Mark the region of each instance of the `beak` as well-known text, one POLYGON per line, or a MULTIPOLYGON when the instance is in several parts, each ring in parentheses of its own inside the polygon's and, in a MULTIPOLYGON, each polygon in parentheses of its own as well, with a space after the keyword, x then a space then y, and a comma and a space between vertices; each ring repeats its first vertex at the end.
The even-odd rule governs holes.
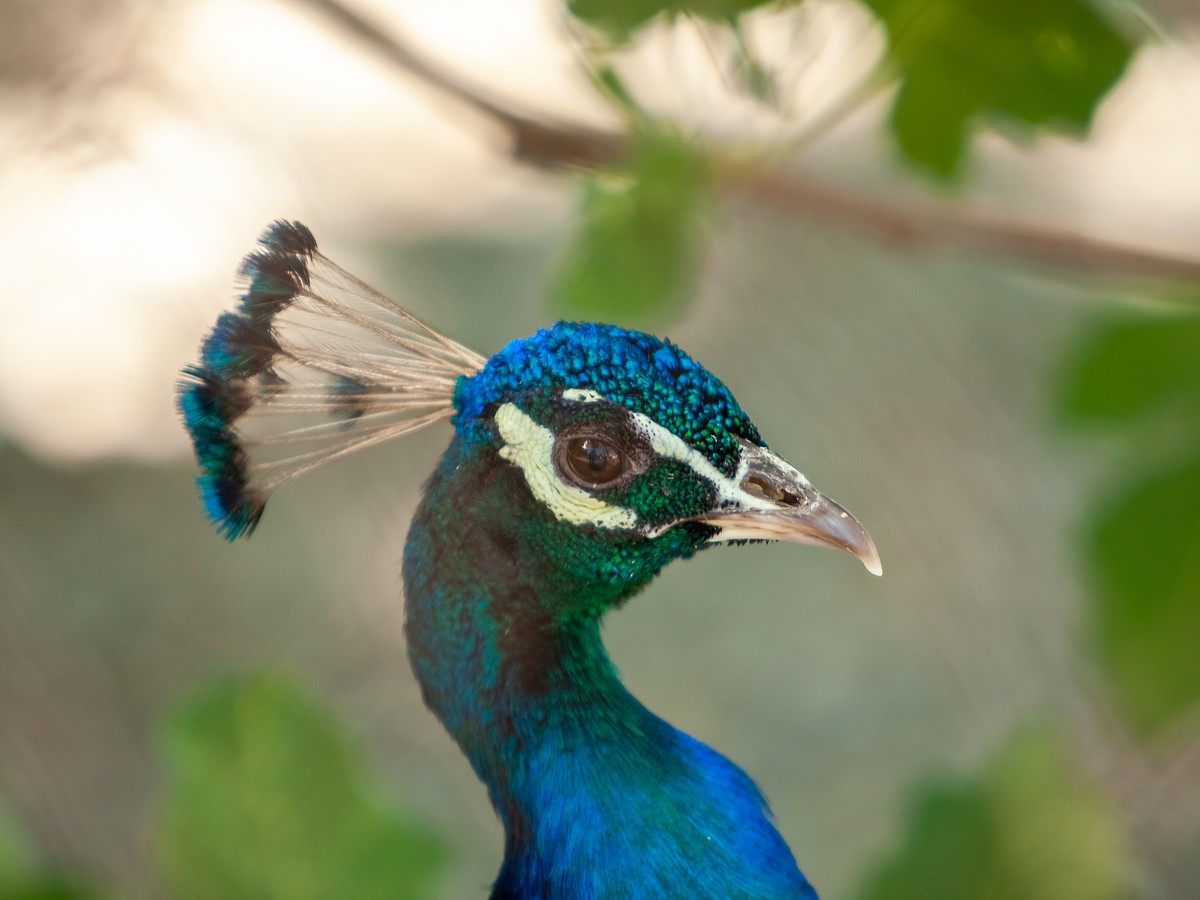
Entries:
POLYGON ((858 520, 839 504, 818 492, 799 471, 765 448, 744 443, 742 465, 739 470, 740 480, 731 497, 726 497, 721 507, 696 519, 721 530, 710 541, 721 542, 740 540, 782 540, 848 551, 858 558, 869 572, 878 576, 882 574, 881 561, 873 540, 858 520))

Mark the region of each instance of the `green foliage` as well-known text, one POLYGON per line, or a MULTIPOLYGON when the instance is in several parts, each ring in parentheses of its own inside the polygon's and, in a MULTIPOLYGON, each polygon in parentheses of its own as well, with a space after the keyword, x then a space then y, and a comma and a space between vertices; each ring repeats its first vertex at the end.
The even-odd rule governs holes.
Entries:
POLYGON ((863 0, 883 21, 888 36, 890 60, 900 75, 900 87, 892 114, 892 128, 903 153, 910 161, 943 179, 961 171, 973 121, 979 118, 1085 130, 1098 103, 1121 75, 1132 54, 1132 43, 1083 0, 863 0))
POLYGON ((1097 515, 1090 538, 1090 556, 1098 579, 1097 614, 1101 656, 1121 703, 1138 725, 1150 731, 1165 727, 1200 701, 1200 455, 1198 451, 1183 463, 1136 480, 1097 515))
POLYGON ((1106 324, 1087 336, 1068 377, 1062 411, 1069 422, 1124 426, 1135 441, 1117 493, 1100 506, 1089 524, 1088 553, 1096 582, 1095 629, 1101 661, 1123 709, 1140 728, 1152 733, 1170 725, 1200 702, 1200 658, 1195 639, 1200 633, 1200 316, 1149 316, 1106 324), (1162 432, 1168 436, 1169 452, 1156 452, 1148 436, 1162 432))
POLYGON ((552 296, 571 315, 594 320, 630 321, 634 316, 661 313, 684 295, 692 283, 703 246, 702 212, 708 196, 709 170, 703 157, 686 141, 675 135, 658 132, 639 135, 624 166, 618 171, 586 176, 581 226, 553 283, 552 296))
MULTIPOLYGON (((981 123, 1057 129, 1080 133, 1086 130, 1100 101, 1119 79, 1133 55, 1133 42, 1086 0, 861 0, 879 17, 888 36, 888 62, 900 85, 892 112, 891 129, 906 160, 943 180, 960 174, 973 130, 981 123)), ((741 16, 769 4, 763 0, 567 0, 568 11, 607 39, 609 49, 620 49, 640 30, 655 20, 687 15, 729 25, 737 48, 731 60, 739 87, 766 104, 773 103, 777 88, 771 75, 746 47, 740 32, 741 16)), ((610 92, 610 98, 628 107, 626 91, 610 92)))
POLYGON ((1130 896, 1129 854, 1115 809, 1093 784, 1078 773, 1061 741, 1049 733, 1026 733, 1013 740, 975 779, 929 785, 911 807, 903 843, 872 877, 859 900, 963 900, 1122 900, 1130 896))
POLYGON ((625 43, 637 31, 661 15, 671 17, 690 15, 714 21, 733 22, 741 15, 774 0, 568 0, 567 8, 573 16, 604 33, 615 43, 625 43))
POLYGON ((266 676, 221 682, 179 710, 169 725, 165 740, 169 790, 157 837, 157 850, 165 880, 177 900, 326 900, 333 897, 387 900, 427 898, 445 856, 442 844, 382 800, 381 793, 366 782, 361 763, 330 716, 281 677, 266 676))
POLYGON ((23 834, 15 822, 9 815, 4 805, 0 804, 0 897, 4 896, 5 889, 19 879, 23 879, 34 868, 33 855, 23 834))
POLYGON ((103 900, 107 896, 90 888, 47 876, 31 881, 21 883, 10 888, 0 887, 0 900, 103 900))
POLYGON ((107 895, 87 886, 40 870, 33 850, 15 822, 11 820, 0 805, 0 900, 103 900, 107 895))
POLYGON ((1068 419, 1078 423, 1120 425, 1178 402, 1182 411, 1200 407, 1200 316, 1144 315, 1102 325, 1086 336, 1074 362, 1064 396, 1063 411, 1068 419))

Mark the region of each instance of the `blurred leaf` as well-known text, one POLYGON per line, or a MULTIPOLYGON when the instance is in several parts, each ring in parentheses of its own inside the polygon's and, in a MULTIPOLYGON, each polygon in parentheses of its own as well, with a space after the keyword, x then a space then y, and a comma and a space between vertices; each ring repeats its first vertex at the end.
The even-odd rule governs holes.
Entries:
POLYGON ((877 870, 859 900, 1068 900, 1123 900, 1130 896, 1130 856, 1115 808, 1078 770, 1058 738, 1042 732, 1018 735, 976 779, 928 786, 910 810, 904 844, 877 870))
POLYGON ((33 851, 18 824, 9 813, 6 805, 0 803, 0 898, 4 888, 29 875, 35 869, 35 861, 33 851))
POLYGON ((691 15, 712 21, 733 22, 741 15, 775 0, 568 0, 567 7, 571 15, 604 33, 616 44, 627 42, 637 30, 645 26, 660 15, 670 16, 691 15))
POLYGON ((1065 376, 1062 410, 1067 421, 1124 426, 1133 443, 1131 459, 1119 474, 1120 489, 1090 517, 1086 552, 1095 576, 1094 630, 1102 664, 1123 709, 1136 725, 1149 734, 1164 728, 1200 703, 1200 654, 1195 651, 1200 630, 1200 316, 1148 315, 1104 324, 1085 337, 1065 376), (1171 459, 1164 465, 1146 437, 1153 422, 1170 437, 1171 459))
POLYGON ((624 113, 633 118, 645 118, 646 114, 618 72, 612 65, 602 64, 595 67, 594 76, 599 85, 610 100, 614 102, 624 113))
POLYGON ((1158 730, 1200 702, 1200 484, 1200 451, 1177 468, 1154 474, 1126 489, 1094 522, 1090 550, 1098 580, 1097 627, 1103 662, 1124 708, 1143 729, 1158 730))
POLYGON ((1132 54, 1132 44, 1084 0, 863 0, 882 20, 888 35, 890 58, 898 70, 901 84, 892 113, 892 128, 902 151, 910 161, 944 179, 957 174, 963 163, 973 118, 1001 118, 1036 126, 1057 126, 1082 131, 1089 125, 1096 106, 1122 73, 1132 54))
POLYGON ((768 107, 782 113, 783 109, 780 99, 780 89, 775 72, 760 59, 746 39, 744 31, 738 22, 734 21, 730 26, 736 40, 735 48, 731 60, 733 64, 731 73, 734 77, 733 84, 749 97, 768 107))
POLYGON ((1181 397, 1200 410, 1200 316, 1143 316, 1105 324, 1085 337, 1069 368, 1063 403, 1063 413, 1069 419, 1081 422, 1114 423, 1143 415, 1181 397))
POLYGON ((41 871, 33 849, 16 823, 8 814, 4 807, 0 805, 0 900, 101 900, 108 895, 57 875, 41 871))
POLYGON ((10 888, 0 887, 0 900, 105 900, 111 896, 90 888, 47 876, 18 884, 10 888))
POLYGON ((336 897, 387 900, 427 898, 445 855, 442 845, 421 826, 399 814, 365 779, 361 763, 332 719, 281 677, 268 676, 223 682, 184 706, 171 720, 165 739, 169 786, 167 804, 157 833, 157 850, 171 894, 179 900, 324 900, 336 897))
POLYGON ((552 296, 570 314, 585 318, 622 320, 634 315, 657 314, 681 298, 693 280, 704 240, 701 218, 709 186, 709 172, 704 158, 682 138, 658 133, 639 137, 625 166, 618 172, 587 176, 581 224, 552 287, 552 296))

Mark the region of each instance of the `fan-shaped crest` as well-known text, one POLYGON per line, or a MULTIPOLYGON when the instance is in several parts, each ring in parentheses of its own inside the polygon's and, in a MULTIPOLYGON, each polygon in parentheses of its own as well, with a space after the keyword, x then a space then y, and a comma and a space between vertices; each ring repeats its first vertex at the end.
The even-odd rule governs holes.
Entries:
POLYGON ((202 346, 200 363, 185 368, 177 400, 203 471, 198 480, 208 514, 226 538, 234 539, 253 530, 271 490, 327 462, 453 416, 452 398, 457 378, 478 373, 486 359, 441 335, 318 252, 312 233, 301 222, 274 222, 259 240, 260 248, 246 257, 240 271, 247 284, 237 309, 222 314, 202 346))

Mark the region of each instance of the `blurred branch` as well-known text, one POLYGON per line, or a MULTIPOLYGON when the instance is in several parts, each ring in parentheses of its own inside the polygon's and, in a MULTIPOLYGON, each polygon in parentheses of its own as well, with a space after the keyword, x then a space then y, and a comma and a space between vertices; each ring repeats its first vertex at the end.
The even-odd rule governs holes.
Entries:
MULTIPOLYGON (((1200 258, 1143 250, 1065 230, 975 214, 938 203, 891 205, 872 197, 845 191, 776 165, 761 162, 731 161, 718 168, 719 183, 764 205, 789 213, 815 216, 863 232, 893 244, 959 247, 1091 275, 1115 276, 1200 284, 1200 258)), ((390 34, 337 0, 298 0, 313 7, 396 66, 495 122, 511 137, 513 158, 528 164, 549 168, 604 166, 619 159, 625 150, 624 134, 522 115, 479 89, 441 70, 395 34, 390 34)))
POLYGON ((826 219, 867 232, 892 244, 960 246, 974 251, 1011 256, 1032 263, 1067 268, 1083 274, 1127 276, 1170 281, 1200 282, 1200 260, 1135 248, 1060 229, 1000 219, 932 203, 891 206, 859 194, 850 193, 793 173, 741 165, 725 168, 723 182, 751 196, 763 204, 791 212, 819 214, 826 219))
POLYGON ((482 90, 468 85, 436 67, 397 35, 385 33, 376 25, 336 0, 297 0, 315 8, 353 36, 370 46, 392 64, 499 124, 512 137, 514 158, 527 163, 544 167, 601 166, 620 157, 624 142, 623 136, 566 123, 556 123, 524 116, 494 100, 487 98, 482 90))

